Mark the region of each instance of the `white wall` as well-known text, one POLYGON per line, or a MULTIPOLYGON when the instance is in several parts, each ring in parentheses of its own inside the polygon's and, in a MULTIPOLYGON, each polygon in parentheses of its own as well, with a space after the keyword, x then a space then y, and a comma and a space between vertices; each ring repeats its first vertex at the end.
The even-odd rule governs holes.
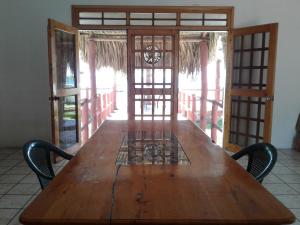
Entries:
POLYGON ((300 15, 298 11, 300 4, 300 0, 222 0, 149 0, 145 1, 131 0, 112 0, 108 1, 100 0, 62 0, 1 0, 0 15, 1 28, 0 35, 0 146, 21 146, 27 139, 38 138, 51 139, 50 109, 48 99, 49 93, 47 52, 47 18, 52 18, 71 25, 71 4, 148 5, 204 5, 235 6, 235 27, 266 23, 279 22, 279 36, 275 93, 273 120, 272 143, 281 148, 287 148, 291 146, 294 133, 294 128, 300 108, 299 86, 300 80, 298 69, 300 47, 297 42, 300 35, 300 15))

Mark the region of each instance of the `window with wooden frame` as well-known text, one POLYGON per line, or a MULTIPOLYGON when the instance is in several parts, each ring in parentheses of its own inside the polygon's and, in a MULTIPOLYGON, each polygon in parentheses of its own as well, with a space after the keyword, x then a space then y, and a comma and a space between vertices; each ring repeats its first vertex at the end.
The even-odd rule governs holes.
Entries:
POLYGON ((145 27, 143 28, 159 27, 163 29, 167 28, 185 30, 230 30, 232 26, 233 7, 221 7, 179 6, 106 6, 72 5, 72 24, 79 29, 85 30, 104 29, 128 29, 145 27))

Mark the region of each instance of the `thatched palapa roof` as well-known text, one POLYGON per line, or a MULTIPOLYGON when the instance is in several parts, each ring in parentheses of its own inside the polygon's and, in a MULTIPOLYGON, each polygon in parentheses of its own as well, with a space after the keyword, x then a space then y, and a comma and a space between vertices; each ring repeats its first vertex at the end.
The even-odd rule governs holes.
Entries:
MULTIPOLYGON (((88 62, 88 45, 89 41, 96 41, 96 66, 98 69, 102 67, 110 67, 117 71, 127 74, 127 37, 125 31, 102 30, 104 31, 93 31, 83 32, 80 36, 80 48, 84 61, 88 62)), ((209 49, 209 60, 211 61, 215 58, 217 47, 217 42, 220 37, 223 42, 223 46, 226 46, 226 36, 222 33, 217 33, 213 32, 209 33, 205 32, 197 32, 185 31, 180 33, 179 54, 179 71, 182 73, 194 76, 198 74, 200 69, 200 42, 203 41, 207 42, 209 49)), ((136 56, 136 61, 141 62, 141 56, 136 56)))

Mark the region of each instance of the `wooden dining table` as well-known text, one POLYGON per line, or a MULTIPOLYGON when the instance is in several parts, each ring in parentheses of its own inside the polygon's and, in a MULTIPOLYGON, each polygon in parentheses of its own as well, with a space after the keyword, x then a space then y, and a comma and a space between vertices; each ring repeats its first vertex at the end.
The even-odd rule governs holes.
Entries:
POLYGON ((249 174, 220 147, 212 143, 209 137, 199 128, 189 121, 105 121, 78 153, 22 213, 19 220, 24 224, 130 224, 256 224, 291 224, 295 219, 294 215, 280 202, 249 174))

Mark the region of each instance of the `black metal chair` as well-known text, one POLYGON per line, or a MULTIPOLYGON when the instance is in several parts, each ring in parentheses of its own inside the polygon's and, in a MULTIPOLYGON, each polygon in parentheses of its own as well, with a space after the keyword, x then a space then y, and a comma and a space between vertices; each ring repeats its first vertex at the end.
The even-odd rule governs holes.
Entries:
POLYGON ((248 156, 248 162, 247 169, 246 169, 250 174, 254 176, 255 179, 261 183, 262 183, 263 179, 270 173, 275 164, 277 160, 277 150, 273 145, 266 143, 258 143, 249 146, 245 148, 231 156, 233 159, 237 160, 245 156, 248 156))
POLYGON ((44 189, 48 184, 55 176, 51 162, 51 159, 50 152, 52 152, 66 159, 70 160, 73 156, 66 153, 61 149, 54 145, 42 140, 32 140, 28 142, 23 146, 23 152, 25 160, 30 168, 34 171, 37 176, 41 186, 41 189, 44 189))

